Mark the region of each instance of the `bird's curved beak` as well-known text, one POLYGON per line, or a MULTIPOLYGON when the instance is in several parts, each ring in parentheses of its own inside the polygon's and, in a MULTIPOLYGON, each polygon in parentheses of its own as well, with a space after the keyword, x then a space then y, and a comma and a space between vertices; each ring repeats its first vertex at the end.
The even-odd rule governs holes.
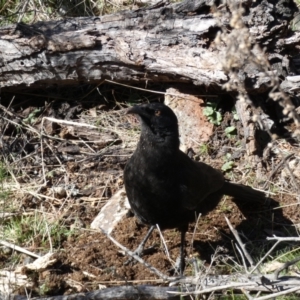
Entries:
POLYGON ((142 115, 143 113, 143 108, 142 110, 141 106, 134 106, 130 108, 129 108, 126 113, 127 114, 133 114, 142 115))

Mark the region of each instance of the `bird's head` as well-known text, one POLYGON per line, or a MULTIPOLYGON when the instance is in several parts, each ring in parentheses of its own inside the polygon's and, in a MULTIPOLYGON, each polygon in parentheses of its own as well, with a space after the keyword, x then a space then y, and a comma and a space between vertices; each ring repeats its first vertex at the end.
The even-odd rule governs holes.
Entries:
POLYGON ((144 134, 147 138, 160 143, 176 143, 176 146, 179 146, 179 142, 178 123, 177 118, 174 112, 169 107, 164 104, 160 103, 150 103, 148 104, 138 105, 131 108, 126 112, 129 114, 135 114, 139 116, 141 121, 142 133, 142 137, 144 134))

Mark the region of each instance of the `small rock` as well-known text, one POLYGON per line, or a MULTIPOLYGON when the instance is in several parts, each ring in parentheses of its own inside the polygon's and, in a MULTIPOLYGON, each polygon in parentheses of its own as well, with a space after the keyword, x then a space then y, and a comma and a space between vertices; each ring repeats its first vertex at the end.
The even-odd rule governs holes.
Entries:
POLYGON ((98 215, 94 220, 91 225, 91 229, 101 229, 110 234, 123 217, 129 212, 130 206, 124 189, 121 189, 112 196, 102 208, 98 215))
POLYGON ((203 113, 203 108, 204 101, 200 98, 192 95, 179 93, 179 91, 173 88, 169 88, 165 97, 165 104, 169 106, 175 113, 178 119, 179 124, 180 132, 181 149, 184 151, 189 148, 198 149, 199 147, 199 143, 209 141, 213 131, 213 124, 208 121, 206 116, 203 113))

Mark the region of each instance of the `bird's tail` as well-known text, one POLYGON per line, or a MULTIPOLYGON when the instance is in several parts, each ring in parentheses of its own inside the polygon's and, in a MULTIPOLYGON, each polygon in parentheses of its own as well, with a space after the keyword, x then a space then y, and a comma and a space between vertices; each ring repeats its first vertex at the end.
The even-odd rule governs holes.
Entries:
POLYGON ((240 200, 244 200, 246 202, 265 202, 267 198, 266 197, 265 193, 261 191, 258 191, 250 187, 245 185, 232 183, 226 180, 221 190, 223 194, 231 196, 240 200))

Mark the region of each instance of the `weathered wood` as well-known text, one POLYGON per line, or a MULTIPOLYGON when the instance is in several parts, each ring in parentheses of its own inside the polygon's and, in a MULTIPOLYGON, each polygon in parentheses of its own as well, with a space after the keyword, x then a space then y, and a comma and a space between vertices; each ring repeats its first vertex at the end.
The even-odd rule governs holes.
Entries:
MULTIPOLYGON (((0 29, 0 86, 4 87, 25 85, 74 84, 79 81, 90 82, 106 79, 130 82, 185 82, 219 89, 228 79, 219 60, 226 51, 226 44, 216 46, 214 40, 221 25, 230 29, 229 22, 231 13, 226 5, 221 5, 218 9, 213 6, 214 0, 188 0, 181 3, 166 5, 163 0, 161 6, 122 12, 116 14, 90 18, 76 18, 57 21, 41 22, 31 25, 20 24, 8 26, 0 29), (212 11, 219 11, 218 20, 212 11)), ((250 32, 252 40, 266 49, 266 54, 274 71, 281 72, 290 61, 286 48, 298 42, 297 33, 287 35, 289 23, 297 9, 292 0, 270 1, 240 0, 246 11, 243 19, 250 32)), ((267 76, 260 78, 259 72, 253 64, 250 62, 239 75, 244 80, 249 79, 246 86, 250 90, 266 90, 265 84, 271 81, 267 76)))
MULTIPOLYGON (((52 300, 87 300, 91 299, 98 300, 108 300, 112 299, 117 300, 131 300, 129 299, 149 300, 153 299, 158 300, 179 300, 182 298, 178 295, 173 295, 168 293, 169 290, 174 292, 178 291, 178 287, 165 287, 143 286, 121 286, 119 287, 113 287, 100 290, 94 291, 87 293, 76 294, 61 296, 56 296, 39 298, 37 299, 52 300)), ((15 296, 10 298, 12 300, 24 300, 28 298, 21 296, 15 296)), ((191 297, 187 296, 186 299, 191 297)), ((2 299, 1 296, 0 294, 0 299, 2 299)))
MULTIPOLYGON (((167 287, 161 286, 151 286, 147 285, 131 286, 124 286, 112 287, 85 293, 81 293, 77 294, 45 297, 34 299, 53 300, 80 300, 85 299, 102 300, 107 300, 111 299, 118 300, 127 300, 134 299, 145 300, 143 299, 169 300, 190 299, 191 295, 197 295, 221 292, 227 289, 238 291, 244 290, 250 292, 265 292, 269 294, 275 294, 279 291, 289 293, 289 291, 298 293, 300 288, 299 285, 299 278, 290 276, 284 277, 277 280, 269 279, 268 276, 258 275, 249 275, 238 274, 232 275, 207 276, 201 279, 196 277, 192 278, 184 278, 180 280, 183 285, 181 286, 171 286, 167 287), (189 285, 185 286, 185 281, 189 285), (195 285, 190 286, 191 283, 195 285)), ((28 299, 24 296, 19 296, 15 295, 10 297, 11 300, 23 300, 28 299)))

